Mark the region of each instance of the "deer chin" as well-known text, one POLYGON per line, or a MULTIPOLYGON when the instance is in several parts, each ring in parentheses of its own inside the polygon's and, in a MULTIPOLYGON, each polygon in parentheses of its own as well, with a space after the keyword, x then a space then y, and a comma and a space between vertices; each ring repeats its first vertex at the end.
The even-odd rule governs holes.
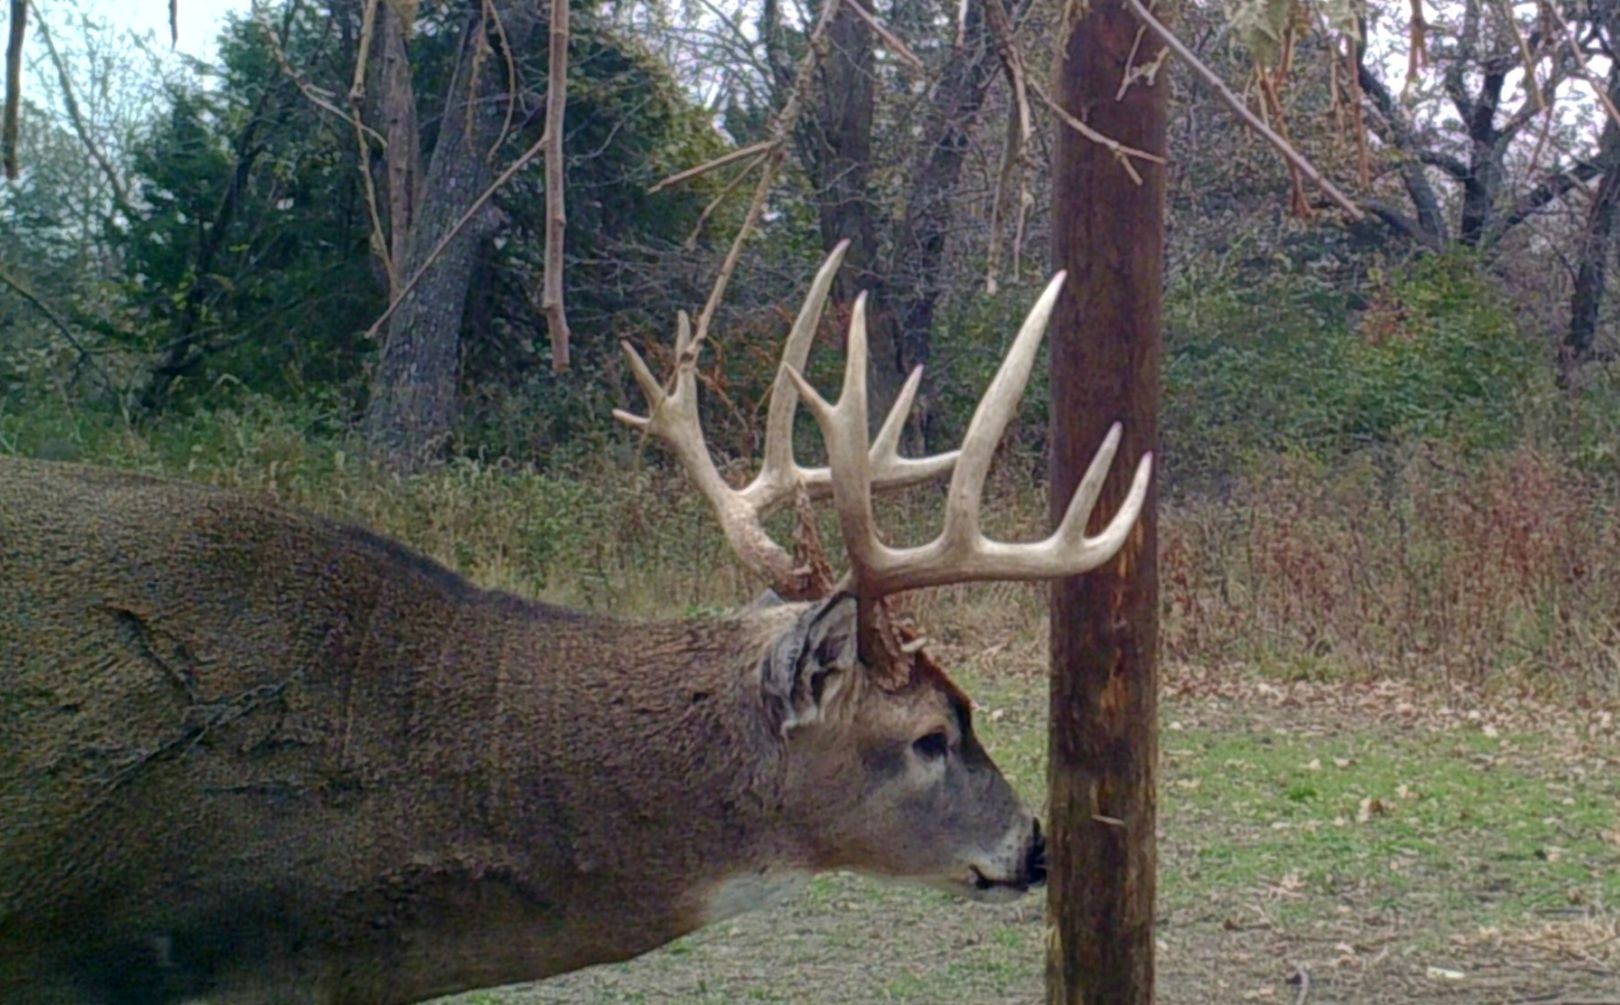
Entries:
POLYGON ((961 898, 983 903, 1006 903, 1022 897, 1034 886, 1042 885, 1040 880, 1032 881, 1025 879, 1005 879, 992 876, 971 865, 964 873, 928 880, 926 885, 961 898))

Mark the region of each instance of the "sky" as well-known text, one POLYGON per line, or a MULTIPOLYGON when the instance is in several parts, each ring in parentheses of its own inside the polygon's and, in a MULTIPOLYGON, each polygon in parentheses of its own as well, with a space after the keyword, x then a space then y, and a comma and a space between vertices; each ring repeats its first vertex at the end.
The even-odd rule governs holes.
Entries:
MULTIPOLYGON (((75 10, 118 27, 141 33, 151 32, 156 40, 166 47, 169 39, 169 0, 36 0, 54 27, 72 23, 75 10)), ((246 13, 251 7, 249 0, 178 0, 178 50, 200 58, 211 58, 214 53, 214 41, 227 13, 246 13)))

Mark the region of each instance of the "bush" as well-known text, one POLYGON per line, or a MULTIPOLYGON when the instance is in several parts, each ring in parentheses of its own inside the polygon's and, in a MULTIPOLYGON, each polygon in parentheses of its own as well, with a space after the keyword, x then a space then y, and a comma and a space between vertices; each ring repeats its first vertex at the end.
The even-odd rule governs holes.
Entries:
POLYGON ((1187 279, 1167 296, 1164 439, 1170 481, 1183 488, 1204 486, 1286 451, 1320 459, 1342 458, 1361 448, 1446 440, 1468 452, 1511 445, 1522 430, 1526 401, 1550 389, 1550 367, 1542 346, 1518 331, 1507 308, 1472 261, 1459 255, 1422 259, 1373 284, 1373 292, 1359 312, 1351 296, 1299 275, 1279 274, 1248 288, 1227 274, 1187 279))

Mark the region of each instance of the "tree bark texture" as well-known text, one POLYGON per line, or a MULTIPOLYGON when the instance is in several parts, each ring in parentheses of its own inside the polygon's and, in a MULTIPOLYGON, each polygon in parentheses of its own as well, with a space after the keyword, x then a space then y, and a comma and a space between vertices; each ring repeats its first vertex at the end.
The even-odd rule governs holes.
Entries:
MULTIPOLYGON (((1152 490, 1127 543, 1112 561, 1086 576, 1055 583, 1051 594, 1050 791, 1047 1000, 1054 1005, 1141 1005, 1153 999, 1154 961, 1157 580, 1156 557, 1156 490, 1152 490)), ((1090 519, 1092 532, 1101 528, 1123 502, 1137 458, 1157 447, 1164 244, 1165 168, 1138 162, 1144 184, 1134 184, 1106 149, 1060 127, 1053 155, 1052 231, 1055 266, 1070 273, 1052 323, 1051 508, 1054 526, 1112 423, 1123 423, 1123 438, 1113 472, 1090 519)), ((1166 85, 1136 82, 1116 101, 1139 25, 1120 5, 1093 5, 1066 28, 1055 70, 1057 99, 1070 113, 1123 144, 1161 154, 1166 150, 1166 85)), ((1154 47, 1144 46, 1138 60, 1152 59, 1154 47)))
MULTIPOLYGON (((425 267, 421 278, 392 315, 373 380, 364 424, 368 443, 380 460, 399 471, 413 471, 438 456, 452 433, 457 411, 461 324, 473 275, 477 243, 489 235, 494 219, 493 212, 467 225, 429 262, 434 249, 494 178, 497 143, 506 119, 507 101, 520 100, 521 83, 508 79, 496 34, 477 3, 469 5, 454 73, 416 207, 404 259, 397 267, 405 282, 425 267)), ((538 41, 544 23, 530 4, 509 0, 494 7, 512 51, 522 53, 538 41)))
MULTIPOLYGON (((1572 293, 1570 322, 1565 337, 1562 355, 1565 368, 1587 361, 1593 353, 1599 319, 1607 285, 1607 264, 1609 255, 1615 251, 1615 224, 1620 212, 1620 124, 1608 118, 1601 135, 1597 161, 1603 172, 1590 204, 1577 248, 1577 267, 1572 293)), ((1620 9, 1611 6, 1604 21, 1610 42, 1620 41, 1620 9)), ((1611 64, 1606 91, 1611 102, 1620 102, 1620 64, 1611 64)))

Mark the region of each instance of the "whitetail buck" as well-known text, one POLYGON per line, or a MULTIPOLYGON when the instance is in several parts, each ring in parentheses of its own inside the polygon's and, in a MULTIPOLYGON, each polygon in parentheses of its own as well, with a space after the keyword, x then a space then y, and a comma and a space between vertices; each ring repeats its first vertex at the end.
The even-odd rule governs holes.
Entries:
POLYGON ((973 736, 968 699, 882 613, 886 594, 945 582, 1075 575, 1109 558, 1127 535, 1145 494, 1146 457, 1122 511, 1094 538, 1083 531, 1118 438, 1108 438, 1058 532, 1041 544, 990 542, 978 530, 979 497, 991 455, 1024 384, 1058 284, 1040 298, 974 418, 960 455, 903 460, 894 449, 916 377, 870 449, 866 439, 864 317, 855 304, 843 398, 830 407, 799 376, 839 256, 822 269, 793 330, 772 399, 762 473, 744 489, 729 488, 714 468, 699 431, 692 343, 683 322, 671 394, 630 354, 651 406, 649 418, 623 417, 669 443, 714 508, 739 555, 797 601, 684 624, 630 624, 485 590, 375 534, 236 493, 89 468, 0 459, 0 1001, 36 1003, 405 1003, 459 990, 522 981, 636 955, 755 902, 800 875, 833 868, 922 881, 978 899, 1016 895, 1044 877, 1040 830, 973 736), (836 591, 816 598, 818 576, 765 536, 760 515, 802 492, 835 501, 851 569, 836 591), (890 549, 873 524, 869 494, 954 468, 942 536, 921 548, 890 549), (790 448, 794 404, 801 394, 823 426, 830 468, 799 468, 790 448))

